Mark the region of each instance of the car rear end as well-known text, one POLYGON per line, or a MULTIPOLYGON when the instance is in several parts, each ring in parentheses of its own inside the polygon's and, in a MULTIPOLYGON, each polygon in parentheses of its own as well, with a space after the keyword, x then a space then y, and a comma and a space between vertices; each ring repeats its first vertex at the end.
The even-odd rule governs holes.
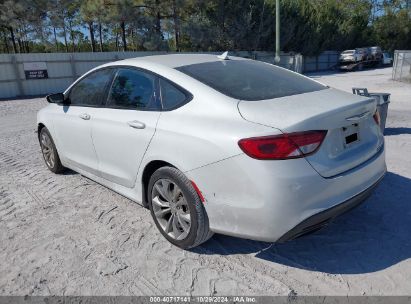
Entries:
MULTIPOLYGON (((272 231, 283 231, 278 240, 286 240, 319 228, 333 218, 361 203, 371 192, 373 188, 381 179, 386 171, 384 151, 384 139, 379 127, 379 119, 374 100, 330 89, 319 91, 270 101, 264 101, 260 104, 249 104, 240 101, 239 109, 245 119, 279 128, 283 134, 264 141, 257 137, 253 139, 258 147, 243 147, 244 153, 260 161, 262 166, 271 167, 271 175, 258 179, 267 186, 263 192, 270 194, 264 199, 274 202, 272 211, 267 210, 263 213, 271 213, 281 209, 281 215, 288 219, 285 224, 280 217, 275 219, 276 226, 272 231), (281 141, 284 137, 290 141, 289 150, 285 149, 281 141), (287 152, 277 158, 275 153, 282 149, 287 152), (296 160, 302 160, 296 167, 291 162, 296 160), (279 162, 284 162, 284 168, 278 168, 279 162), (260 151, 256 158, 252 151, 260 151), (280 229, 277 223, 281 223, 285 230, 280 229), (294 143, 295 150, 291 150, 294 143)), ((254 168, 257 164, 249 165, 254 168)))
POLYGON ((213 74, 215 79, 207 83, 227 95, 238 99, 238 112, 252 130, 253 125, 265 126, 273 132, 242 138, 237 136, 227 139, 230 143, 238 145, 238 154, 215 163, 186 172, 199 186, 205 199, 205 205, 210 221, 210 229, 215 232, 264 241, 284 241, 319 228, 335 217, 355 207, 365 199, 385 174, 384 140, 379 127, 379 120, 374 99, 358 96, 332 89, 294 73, 267 65, 254 68, 251 63, 241 62, 248 70, 247 74, 234 67, 235 63, 225 63, 221 69, 207 67, 203 72, 213 74), (232 70, 233 78, 224 69, 231 65, 232 70), (223 75, 224 81, 218 80, 219 75, 223 75))

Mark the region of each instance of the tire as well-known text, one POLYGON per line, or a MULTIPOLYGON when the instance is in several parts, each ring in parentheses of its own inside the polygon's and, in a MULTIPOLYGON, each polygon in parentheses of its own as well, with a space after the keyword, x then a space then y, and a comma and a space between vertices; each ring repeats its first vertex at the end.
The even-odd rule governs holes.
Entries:
POLYGON ((209 229, 209 221, 204 207, 197 193, 191 183, 183 173, 177 169, 172 167, 162 167, 153 173, 150 179, 148 187, 148 203, 151 214, 158 229, 165 238, 171 243, 183 249, 187 249, 195 247, 203 243, 212 237, 213 233, 209 229))
POLYGON ((46 127, 44 127, 40 130, 39 137, 39 141, 43 157, 44 160, 49 170, 57 174, 64 172, 65 168, 61 163, 56 147, 50 133, 46 127))

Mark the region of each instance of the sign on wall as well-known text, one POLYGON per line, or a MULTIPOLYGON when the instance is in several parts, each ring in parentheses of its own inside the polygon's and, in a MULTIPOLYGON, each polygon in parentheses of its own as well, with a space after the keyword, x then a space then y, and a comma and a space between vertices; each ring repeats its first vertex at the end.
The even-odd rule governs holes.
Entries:
POLYGON ((25 78, 28 79, 44 79, 48 78, 48 75, 46 62, 30 62, 26 63, 23 63, 23 66, 25 74, 25 78))

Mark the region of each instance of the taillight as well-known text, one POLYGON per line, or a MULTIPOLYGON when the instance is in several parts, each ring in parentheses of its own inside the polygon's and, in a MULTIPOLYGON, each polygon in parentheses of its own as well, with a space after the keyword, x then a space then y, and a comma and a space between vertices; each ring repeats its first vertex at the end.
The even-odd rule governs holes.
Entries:
POLYGON ((378 126, 379 124, 380 126, 381 121, 381 118, 378 110, 376 110, 375 114, 373 116, 374 119, 378 126))
POLYGON ((328 131, 308 131, 306 132, 300 132, 271 136, 258 137, 243 139, 241 139, 238 143, 241 149, 249 156, 256 159, 267 160, 276 160, 300 158, 313 153, 317 151, 324 139, 328 131))

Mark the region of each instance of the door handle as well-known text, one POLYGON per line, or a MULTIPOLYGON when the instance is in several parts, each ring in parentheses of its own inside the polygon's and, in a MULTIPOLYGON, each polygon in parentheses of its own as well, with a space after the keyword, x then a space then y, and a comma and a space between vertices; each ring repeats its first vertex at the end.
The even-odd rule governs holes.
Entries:
POLYGON ((90 115, 86 113, 83 113, 79 115, 80 118, 84 120, 90 120, 91 116, 90 115))
POLYGON ((137 129, 143 129, 145 128, 145 124, 142 122, 138 121, 134 120, 136 121, 129 121, 127 124, 131 127, 137 129))

